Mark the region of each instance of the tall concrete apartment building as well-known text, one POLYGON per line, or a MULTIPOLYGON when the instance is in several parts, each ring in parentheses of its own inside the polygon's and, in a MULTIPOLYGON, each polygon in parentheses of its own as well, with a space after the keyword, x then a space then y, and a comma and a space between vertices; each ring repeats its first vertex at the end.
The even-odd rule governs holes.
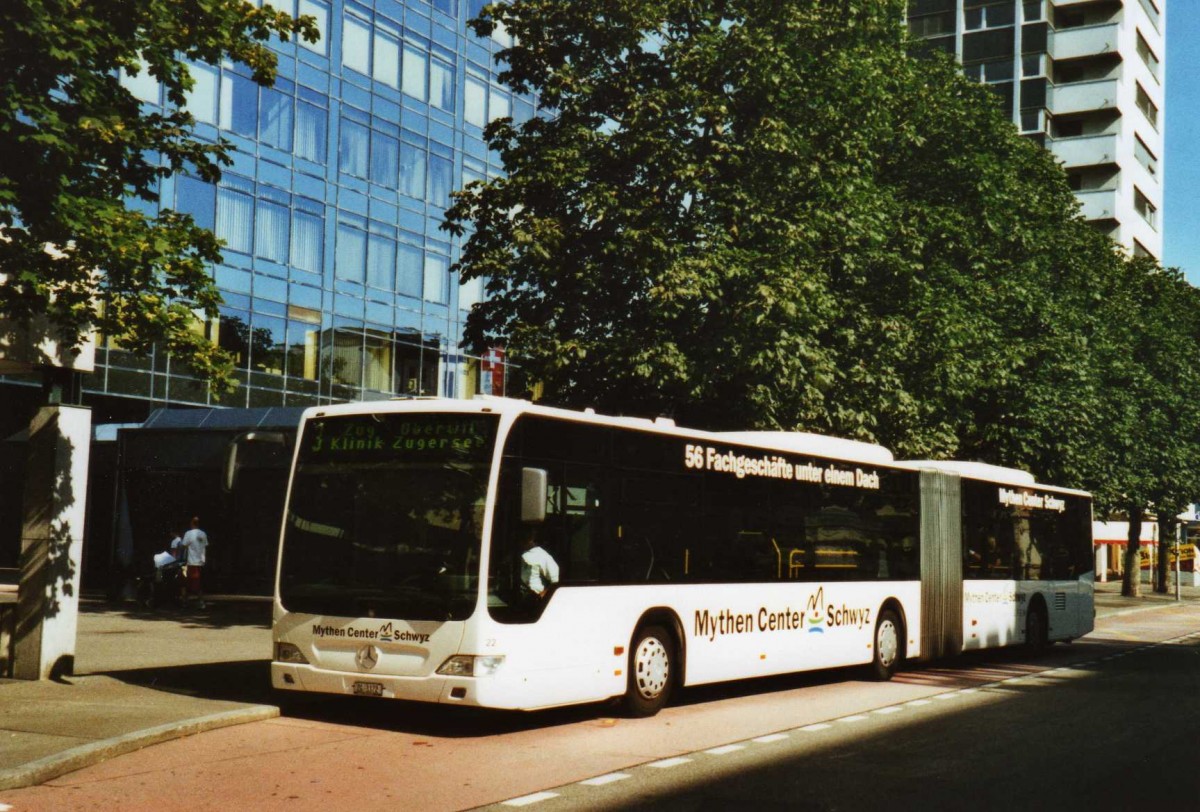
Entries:
POLYGON ((989 84, 1022 132, 1041 143, 1061 161, 1087 219, 1135 255, 1162 256, 1163 150, 1166 0, 910 0, 908 10, 909 31, 958 58, 967 76, 989 84))

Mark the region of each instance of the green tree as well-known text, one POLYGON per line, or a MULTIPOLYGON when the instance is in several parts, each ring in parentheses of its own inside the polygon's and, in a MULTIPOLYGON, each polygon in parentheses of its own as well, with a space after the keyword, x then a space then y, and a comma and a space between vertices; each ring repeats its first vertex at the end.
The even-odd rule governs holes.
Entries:
MULTIPOLYGON (((965 79, 949 58, 911 58, 902 28, 903 2, 840 3, 737 0, 631 2, 516 0, 488 9, 517 38, 502 78, 519 91, 534 91, 550 114, 521 125, 499 120, 487 132, 506 166, 506 176, 459 194, 446 225, 459 234, 470 231, 459 267, 465 278, 483 277, 491 298, 470 316, 466 337, 475 351, 503 342, 556 402, 624 411, 671 413, 697 426, 807 429, 884 442, 906 456, 952 456, 964 450, 998 459, 1021 435, 991 436, 974 428, 975 417, 1013 389, 1032 352, 1054 357, 1054 342, 1028 330, 1047 320, 1061 276, 1088 270, 1064 250, 1046 252, 1049 242, 1106 253, 1108 244, 1084 224, 1061 172, 1047 153, 1017 134, 987 89, 965 79)), ((475 24, 486 34, 491 17, 475 24)))
POLYGON ((194 86, 183 59, 217 64, 226 58, 249 66, 257 83, 271 84, 277 61, 265 44, 271 36, 317 38, 312 18, 296 20, 267 6, 260 9, 244 0, 85 2, 81 0, 7 0, 0 15, 0 263, 0 315, 19 321, 41 315, 65 335, 79 337, 89 324, 135 351, 145 351, 155 342, 187 361, 215 386, 227 386, 232 368, 227 356, 192 329, 199 310, 212 317, 220 300, 206 266, 220 260, 218 241, 189 217, 167 209, 150 218, 131 201, 157 202, 158 180, 185 169, 214 182, 229 161, 229 143, 203 143, 192 136, 193 117, 184 109, 186 92, 194 86), (119 81, 119 70, 135 76, 147 73, 162 84, 167 102, 164 112, 148 112, 119 81))
POLYGON ((1130 524, 1125 563, 1124 595, 1140 594, 1138 550, 1142 523, 1150 513, 1167 526, 1200 492, 1200 382, 1192 372, 1200 358, 1200 294, 1176 269, 1162 269, 1152 258, 1125 259, 1104 295, 1104 313, 1114 336, 1101 351, 1104 399, 1101 446, 1104 450, 1103 469, 1093 475, 1098 506, 1105 511, 1119 511, 1128 517, 1130 524))
MULTIPOLYGON (((557 402, 613 409, 674 412, 698 422, 738 424, 763 409, 799 411, 816 420, 823 393, 837 370, 817 334, 835 305, 817 265, 824 247, 797 230, 785 199, 817 186, 839 193, 843 163, 830 165, 828 178, 811 160, 813 150, 792 133, 786 105, 806 103, 800 88, 778 77, 794 61, 838 60, 837 38, 824 31, 827 16, 795 4, 780 9, 769 3, 587 2, 523 2, 491 7, 520 43, 505 53, 505 79, 520 91, 534 90, 553 114, 517 128, 499 121, 488 129, 492 144, 504 157, 507 177, 460 197, 448 216, 452 230, 474 222, 461 267, 467 277, 485 276, 490 297, 468 324, 469 339, 477 349, 502 340, 557 402), (776 29, 791 29, 787 50, 771 43, 776 29), (794 405, 779 399, 795 383, 794 405), (704 408, 722 398, 723 410, 704 408)), ((864 40, 896 29, 897 16, 883 22, 883 9, 862 14, 864 40)))

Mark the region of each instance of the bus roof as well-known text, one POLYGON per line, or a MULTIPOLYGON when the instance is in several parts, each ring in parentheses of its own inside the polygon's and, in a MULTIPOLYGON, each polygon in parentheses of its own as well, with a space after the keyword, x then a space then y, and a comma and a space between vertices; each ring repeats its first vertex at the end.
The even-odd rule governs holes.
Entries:
POLYGON ((1036 478, 1030 473, 1020 469, 1010 468, 980 462, 962 461, 917 460, 904 462, 918 468, 933 469, 955 473, 965 477, 1021 486, 1036 486, 1036 478))
POLYGON ((526 400, 479 394, 471 400, 436 397, 403 398, 381 401, 312 407, 305 411, 305 418, 334 414, 413 411, 431 408, 444 411, 513 414, 526 413, 613 426, 621 426, 705 440, 757 447, 762 449, 906 468, 911 470, 932 469, 953 473, 962 477, 1018 487, 1033 487, 1065 493, 1090 496, 1087 492, 1038 483, 1033 475, 1023 470, 970 461, 934 460, 895 460, 893 453, 883 446, 865 442, 804 432, 772 431, 739 431, 715 432, 676 426, 673 419, 602 415, 589 408, 582 411, 541 405, 526 400))
POLYGON ((765 445, 782 450, 818 456, 849 458, 857 461, 890 464, 894 463, 894 456, 890 450, 880 445, 859 441, 804 432, 770 431, 739 431, 714 433, 717 437, 738 443, 761 446, 765 445))
POLYGON ((896 464, 919 469, 933 469, 957 474, 961 477, 1017 487, 1036 488, 1068 494, 1087 496, 1092 495, 1084 491, 1039 483, 1032 474, 1024 470, 971 461, 933 460, 906 460, 896 464))

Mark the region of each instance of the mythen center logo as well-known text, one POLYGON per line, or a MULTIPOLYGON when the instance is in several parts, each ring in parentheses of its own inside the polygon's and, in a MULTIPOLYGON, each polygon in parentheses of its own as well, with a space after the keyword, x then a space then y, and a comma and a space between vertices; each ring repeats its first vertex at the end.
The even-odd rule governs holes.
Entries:
POLYGON ((806 616, 809 627, 808 629, 809 633, 824 633, 823 622, 825 613, 824 608, 825 601, 822 586, 808 599, 806 606, 806 616))

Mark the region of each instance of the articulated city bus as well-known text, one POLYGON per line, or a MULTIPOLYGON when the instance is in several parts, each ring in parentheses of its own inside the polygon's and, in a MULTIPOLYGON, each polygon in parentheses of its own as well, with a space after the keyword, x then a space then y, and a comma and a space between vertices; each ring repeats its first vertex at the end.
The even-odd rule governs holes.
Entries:
POLYGON ((515 709, 535 709, 621 697, 631 715, 653 715, 678 687, 859 663, 884 680, 906 659, 932 659, 971 649, 1017 644, 1036 646, 1082 636, 1093 628, 1091 504, 1087 493, 1037 484, 1024 472, 966 463, 900 462, 881 446, 804 434, 773 432, 716 433, 678 428, 670 421, 600 416, 496 398, 467 401, 432 399, 321 407, 306 411, 298 438, 282 532, 274 605, 272 684, 279 688, 515 709))

